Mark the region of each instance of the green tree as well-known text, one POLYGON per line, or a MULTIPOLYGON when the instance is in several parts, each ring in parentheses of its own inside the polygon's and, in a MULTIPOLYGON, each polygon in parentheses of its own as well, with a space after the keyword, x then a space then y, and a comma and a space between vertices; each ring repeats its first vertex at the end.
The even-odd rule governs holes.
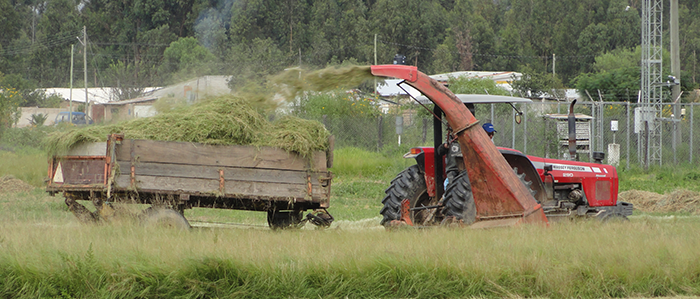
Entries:
POLYGON ((359 61, 369 62, 372 51, 370 42, 369 23, 367 19, 368 10, 364 3, 358 0, 334 0, 332 1, 316 1, 311 8, 311 14, 309 34, 311 38, 308 51, 301 53, 305 61, 317 66, 324 66, 330 61, 345 61, 353 58, 359 61))
POLYGON ((204 10, 200 15, 195 26, 195 36, 199 42, 217 57, 224 57, 229 44, 226 29, 230 25, 231 17, 231 7, 233 3, 232 1, 219 2, 219 7, 211 7, 204 10))
MULTIPOLYGON (((613 30, 609 30, 605 24, 589 24, 580 34, 577 42, 580 56, 585 56, 594 57, 600 53, 603 53, 610 50, 610 35, 609 31, 615 31, 613 30)), ((584 71, 590 70, 590 65, 588 66, 584 65, 584 71)))
POLYGON ((450 30, 446 32, 446 37, 443 45, 451 46, 451 48, 458 53, 458 66, 455 70, 481 70, 490 69, 493 58, 490 54, 494 52, 497 40, 496 36, 496 32, 500 26, 501 15, 497 13, 498 9, 497 5, 493 2, 485 1, 463 0, 459 0, 454 2, 453 8, 449 11, 448 20, 451 25, 450 30), (486 19, 493 20, 490 22, 486 19))
POLYGON ((383 41, 384 46, 379 49, 380 61, 386 63, 390 62, 395 54, 404 54, 407 58, 407 63, 418 67, 428 73, 434 72, 431 68, 432 49, 436 48, 442 41, 443 34, 448 27, 445 10, 437 0, 411 0, 403 1, 379 0, 373 5, 369 15, 369 20, 372 20, 371 26, 375 32, 381 33, 379 38, 383 41))
POLYGON ((0 87, 0 136, 4 133, 5 129, 9 128, 17 122, 21 114, 19 110, 19 104, 21 97, 18 91, 13 88, 5 87, 0 87))
POLYGON ((229 82, 229 87, 233 90, 237 89, 245 85, 251 81, 258 83, 264 83, 269 75, 275 74, 283 70, 287 65, 288 59, 270 38, 264 39, 255 38, 249 43, 244 43, 234 44, 229 53, 227 59, 228 71, 232 76, 229 82))
POLYGON ((138 62, 127 64, 121 61, 118 61, 110 65, 110 68, 106 71, 107 79, 117 84, 112 88, 112 93, 116 95, 116 100, 126 100, 136 98, 142 96, 146 87, 153 86, 152 82, 152 78, 149 74, 156 72, 145 64, 138 62))
POLYGON ((605 70, 595 73, 584 73, 578 76, 575 80, 577 89, 580 95, 587 97, 588 93, 592 96, 594 100, 598 100, 598 96, 597 92, 601 91, 604 95, 603 99, 610 101, 629 101, 636 100, 637 96, 636 92, 640 87, 640 71, 639 67, 628 67, 609 70, 605 70))
POLYGON ((188 79, 204 75, 212 74, 215 57, 208 49, 204 47, 193 37, 181 38, 177 41, 171 43, 169 47, 164 52, 164 58, 160 68, 162 74, 172 74, 173 78, 184 79, 188 79))
POLYGON ((307 28, 310 6, 307 1, 297 0, 272 1, 256 0, 240 0, 233 3, 231 22, 229 33, 231 40, 235 43, 249 42, 255 39, 264 39, 269 38, 276 43, 280 50, 290 54, 309 44, 307 28))
POLYGON ((23 15, 14 8, 13 1, 7 0, 0 0, 0 20, 2 20, 0 23, 0 47, 7 47, 13 39, 17 38, 20 32, 22 24, 22 19, 23 15))
POLYGON ((684 5, 682 0, 679 6, 679 24, 683 24, 679 28, 679 36, 681 60, 681 69, 688 72, 688 76, 683 78, 681 82, 683 84, 690 83, 692 87, 700 81, 700 21, 697 17, 700 12, 700 6, 695 2, 686 2, 684 5))
POLYGON ((431 64, 433 70, 437 73, 452 72, 457 71, 459 66, 458 61, 454 54, 454 52, 448 44, 443 43, 434 51, 431 64))
POLYGON ((70 45, 78 43, 76 37, 80 31, 81 27, 80 18, 78 8, 78 2, 74 0, 58 0, 56 1, 48 1, 45 6, 41 8, 37 25, 36 40, 31 49, 31 63, 33 66, 30 70, 32 78, 38 82, 39 86, 61 86, 69 81, 70 65, 70 45))
POLYGON ((523 68, 522 76, 520 80, 514 80, 511 84, 514 90, 524 97, 529 97, 533 98, 542 96, 546 94, 557 97, 561 96, 560 91, 564 87, 560 79, 557 77, 552 76, 552 74, 538 72, 528 67, 523 68))
MULTIPOLYGON (((592 67, 594 72, 580 74, 574 80, 577 89, 582 96, 587 96, 586 90, 593 97, 597 99, 599 90, 605 101, 633 101, 637 99, 637 92, 640 88, 641 74, 640 60, 641 54, 641 47, 639 46, 632 49, 618 49, 610 51, 595 57, 595 62, 592 67)), ((682 90, 687 92, 694 89, 694 85, 691 81, 689 72, 683 72, 683 77, 687 80, 681 80, 682 84, 682 90)), ((663 51, 662 56, 663 74, 670 74, 670 53, 667 51, 663 51)))
POLYGON ((502 95, 510 95, 510 93, 504 88, 497 85, 495 81, 485 78, 480 78, 460 77, 458 78, 450 78, 449 83, 449 88, 453 93, 458 94, 479 94, 502 95))
MULTIPOLYGON (((636 100, 637 96, 637 92, 640 88, 641 69, 640 67, 641 47, 637 47, 633 49, 617 49, 603 53, 595 57, 595 62, 590 68, 595 72, 587 73, 583 73, 577 76, 574 81, 579 94, 587 97, 589 93, 595 99, 599 98, 598 91, 600 91, 605 100, 614 101, 627 101, 636 100)), ((668 62, 668 55, 666 55, 666 62, 668 62)))

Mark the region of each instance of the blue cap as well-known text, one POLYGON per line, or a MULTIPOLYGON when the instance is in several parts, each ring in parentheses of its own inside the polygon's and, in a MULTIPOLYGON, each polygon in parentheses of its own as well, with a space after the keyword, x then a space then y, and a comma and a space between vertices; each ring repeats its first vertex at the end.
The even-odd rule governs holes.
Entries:
POLYGON ((484 123, 482 127, 487 133, 498 132, 495 129, 493 124, 489 123, 484 123))

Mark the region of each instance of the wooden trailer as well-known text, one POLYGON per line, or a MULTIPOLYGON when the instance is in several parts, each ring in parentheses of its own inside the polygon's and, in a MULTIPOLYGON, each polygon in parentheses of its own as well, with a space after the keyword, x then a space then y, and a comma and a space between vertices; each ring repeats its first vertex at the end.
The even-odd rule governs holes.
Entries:
POLYGON ((226 146, 195 143, 124 139, 121 135, 112 134, 107 142, 83 144, 72 148, 67 155, 51 157, 49 164, 47 192, 64 194, 70 210, 81 220, 90 221, 100 220, 100 212, 111 203, 132 203, 153 205, 145 213, 147 218, 179 219, 181 225, 189 226, 184 217, 184 210, 195 207, 258 211, 267 211, 268 224, 273 228, 295 227, 309 221, 317 225, 328 226, 333 219, 328 213, 332 174, 328 170, 332 162, 332 148, 325 152, 318 151, 308 158, 276 148, 232 145, 226 146), (92 201, 96 208, 95 213, 88 210, 77 200, 92 201), (303 211, 313 210, 304 218, 303 211))

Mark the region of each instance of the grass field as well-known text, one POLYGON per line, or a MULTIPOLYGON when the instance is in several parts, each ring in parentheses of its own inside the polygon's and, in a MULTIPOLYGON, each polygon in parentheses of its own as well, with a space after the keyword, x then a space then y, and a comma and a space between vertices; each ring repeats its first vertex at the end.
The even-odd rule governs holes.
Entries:
MULTIPOLYGON (((265 228, 265 213, 196 209, 188 210, 185 215, 196 224, 219 222, 248 224, 234 228, 200 227, 189 231, 167 230, 141 226, 128 220, 99 225, 81 225, 67 209, 62 198, 49 196, 40 188, 27 192, 0 194, 0 298, 173 298, 233 297, 238 298, 270 297, 275 298, 356 298, 379 297, 412 298, 483 297, 548 297, 559 298, 640 297, 700 295, 700 238, 700 217, 684 214, 635 214, 630 222, 604 224, 594 221, 554 223, 548 227, 530 226, 485 230, 461 229, 411 229, 388 232, 378 225, 383 192, 395 174, 412 163, 393 153, 370 153, 354 149, 338 149, 336 155, 330 213, 337 219, 329 230, 317 230, 310 227, 295 231, 271 231, 265 228)), ((680 188, 695 190, 694 168, 687 167, 674 170, 659 169, 648 172, 637 170, 621 173, 621 192, 632 188, 663 193, 680 188)), ((40 152, 16 153, 0 152, 0 175, 13 175, 37 187, 42 185, 46 162, 40 152)))

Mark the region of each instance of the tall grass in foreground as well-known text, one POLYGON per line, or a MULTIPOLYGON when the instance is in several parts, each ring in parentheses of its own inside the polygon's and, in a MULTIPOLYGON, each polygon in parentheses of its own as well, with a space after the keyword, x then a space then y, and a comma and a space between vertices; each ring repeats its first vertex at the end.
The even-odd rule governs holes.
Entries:
POLYGON ((552 224, 549 228, 530 226, 487 230, 451 229, 411 230, 388 232, 382 230, 271 231, 234 229, 226 230, 198 229, 191 231, 157 230, 131 225, 94 226, 64 225, 59 226, 33 225, 20 221, 0 223, 0 297, 111 297, 115 298, 194 297, 343 297, 357 298, 376 297, 496 297, 513 296, 580 297, 611 297, 689 295, 700 295, 700 241, 697 237, 698 221, 669 223, 644 217, 631 223, 607 224, 592 222, 552 224))

